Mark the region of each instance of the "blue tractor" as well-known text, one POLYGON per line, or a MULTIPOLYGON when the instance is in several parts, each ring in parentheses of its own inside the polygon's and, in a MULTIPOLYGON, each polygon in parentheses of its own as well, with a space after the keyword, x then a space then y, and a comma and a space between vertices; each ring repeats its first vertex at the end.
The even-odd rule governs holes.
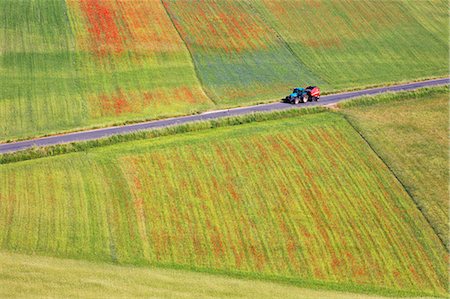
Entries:
POLYGON ((294 88, 292 93, 284 98, 282 102, 293 104, 297 104, 301 102, 305 103, 309 101, 318 101, 320 97, 320 89, 316 86, 309 86, 305 88, 299 88, 301 87, 294 88))

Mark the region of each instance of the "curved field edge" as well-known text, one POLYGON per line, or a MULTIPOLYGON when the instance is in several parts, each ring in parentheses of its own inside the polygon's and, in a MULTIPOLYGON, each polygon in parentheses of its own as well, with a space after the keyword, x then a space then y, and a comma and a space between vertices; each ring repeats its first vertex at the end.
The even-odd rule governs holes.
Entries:
POLYGON ((448 102, 449 86, 422 89, 414 92, 382 95, 377 97, 367 97, 356 101, 339 104, 341 111, 367 141, 375 151, 402 183, 445 246, 449 249, 448 230, 449 206, 448 202, 449 192, 446 187, 449 179, 447 146, 448 142, 448 119, 449 113, 448 102))
POLYGON ((445 250, 436 243, 437 238, 405 192, 385 166, 343 119, 335 114, 323 113, 296 118, 285 119, 171 136, 153 140, 145 140, 39 160, 2 165, 0 175, 5 175, 8 180, 2 180, 1 195, 11 200, 2 201, 6 230, 2 244, 4 249, 129 264, 170 266, 267 279, 334 289, 345 288, 357 292, 373 292, 387 294, 442 294, 445 250), (29 211, 21 209, 26 200, 29 211), (339 139, 339 149, 332 145, 339 139), (31 179, 24 180, 23 172, 31 179), (83 217, 90 214, 88 223, 83 217), (305 176, 316 179, 302 180, 305 176), (185 244, 182 249, 176 244, 185 244))
POLYGON ((61 298, 84 297, 95 298, 106 297, 110 298, 121 297, 150 297, 157 296, 161 298, 198 298, 203 297, 216 298, 300 298, 306 299, 323 298, 348 299, 355 298, 376 299, 381 297, 376 296, 307 289, 256 280, 230 278, 222 276, 197 273, 191 271, 175 270, 156 268, 129 267, 75 260, 63 259, 32 255, 25 255, 0 251, 0 297, 32 297, 61 298))

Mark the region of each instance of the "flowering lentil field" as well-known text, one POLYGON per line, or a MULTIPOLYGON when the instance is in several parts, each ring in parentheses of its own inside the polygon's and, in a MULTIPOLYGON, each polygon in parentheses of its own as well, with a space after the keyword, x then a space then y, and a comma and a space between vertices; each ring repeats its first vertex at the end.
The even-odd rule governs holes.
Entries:
POLYGON ((235 274, 278 280, 288 280, 292 283, 362 291, 406 291, 416 294, 445 294, 447 283, 446 250, 411 199, 385 165, 345 120, 337 114, 320 113, 306 116, 201 131, 121 144, 53 157, 0 165, 0 248, 4 250, 137 265, 156 265, 235 274))
POLYGON ((447 1, 347 1, 289 0, 222 1, 150 0, 146 1, 122 0, 41 0, 29 1, 1 0, 0 6, 0 141, 28 137, 82 128, 193 113, 210 109, 279 99, 294 86, 312 84, 321 86, 324 91, 337 90, 447 74, 448 48, 447 1))

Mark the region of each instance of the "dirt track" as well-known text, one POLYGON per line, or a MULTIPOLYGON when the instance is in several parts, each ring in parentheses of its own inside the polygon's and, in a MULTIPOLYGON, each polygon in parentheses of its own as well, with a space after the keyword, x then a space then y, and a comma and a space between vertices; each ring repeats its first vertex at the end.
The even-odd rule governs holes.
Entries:
POLYGON ((234 116, 258 112, 265 112, 279 110, 308 107, 320 105, 324 106, 337 103, 341 101, 365 95, 372 95, 391 91, 392 92, 397 91, 412 90, 423 87, 427 87, 450 84, 450 78, 444 78, 391 86, 362 90, 351 92, 322 96, 319 102, 310 102, 296 106, 283 103, 275 103, 223 110, 206 112, 202 114, 172 118, 120 126, 70 133, 35 139, 10 143, 0 144, 0 154, 22 150, 35 146, 46 146, 64 143, 97 139, 113 135, 122 134, 143 130, 155 129, 180 124, 184 124, 190 122, 214 119, 230 116, 234 116))

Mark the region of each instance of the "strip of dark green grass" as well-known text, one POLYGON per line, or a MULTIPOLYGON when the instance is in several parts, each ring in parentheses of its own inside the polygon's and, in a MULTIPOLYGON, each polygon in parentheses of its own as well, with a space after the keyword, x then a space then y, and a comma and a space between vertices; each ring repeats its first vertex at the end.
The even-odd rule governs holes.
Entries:
POLYGON ((371 295, 379 295, 389 297, 419 297, 423 298, 425 296, 430 297, 443 298, 443 296, 438 294, 424 291, 423 292, 392 289, 374 286, 368 286, 358 285, 354 283, 333 282, 329 281, 328 282, 290 277, 286 277, 273 275, 261 274, 253 272, 246 272, 238 271, 222 270, 207 268, 203 268, 186 265, 152 263, 151 265, 160 268, 191 271, 216 275, 222 275, 235 278, 244 279, 253 279, 271 282, 275 282, 289 285, 318 290, 325 290, 347 292, 371 295))
POLYGON ((255 122, 259 122, 293 117, 310 114, 321 113, 329 110, 323 107, 313 107, 302 109, 290 109, 281 111, 269 112, 260 112, 238 116, 228 117, 205 121, 200 121, 158 129, 141 131, 125 134, 115 135, 100 139, 56 145, 45 147, 35 147, 21 151, 10 153, 0 155, 0 164, 4 164, 59 155, 76 152, 88 151, 89 149, 117 144, 120 143, 139 140, 156 138, 157 137, 177 134, 204 130, 229 126, 235 126, 255 122))
POLYGON ((378 95, 370 96, 364 96, 360 98, 356 99, 349 100, 338 103, 338 108, 345 108, 367 106, 383 103, 401 101, 407 99, 413 99, 424 98, 428 96, 432 96, 438 94, 449 93, 450 87, 447 85, 443 86, 433 87, 426 87, 411 91, 390 92, 378 95))

